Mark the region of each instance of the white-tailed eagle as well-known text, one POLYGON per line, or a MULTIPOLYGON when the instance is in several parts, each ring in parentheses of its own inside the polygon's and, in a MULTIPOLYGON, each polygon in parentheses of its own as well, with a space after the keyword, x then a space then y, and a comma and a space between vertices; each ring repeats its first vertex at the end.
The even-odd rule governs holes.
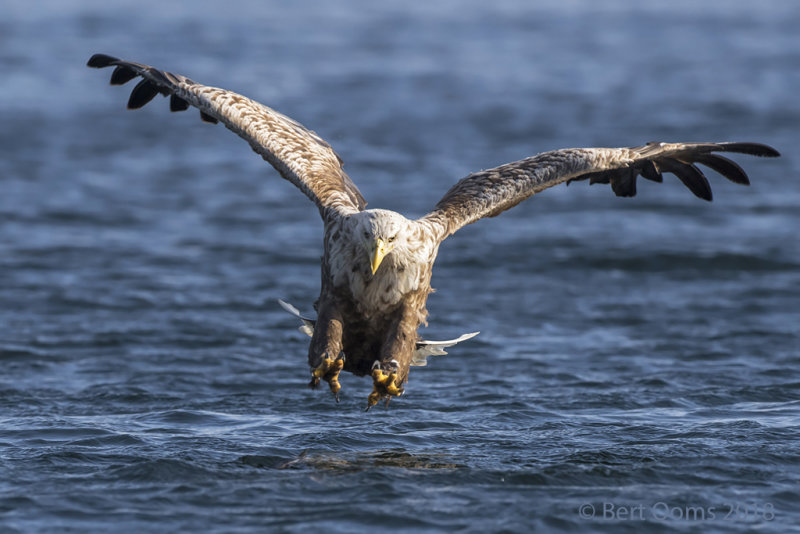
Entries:
POLYGON ((427 342, 419 339, 418 328, 426 322, 426 306, 433 265, 441 242, 462 227, 480 219, 495 216, 535 194, 560 183, 581 180, 610 185, 616 196, 635 196, 637 176, 661 183, 663 173, 673 173, 695 196, 711 201, 710 183, 695 164, 703 164, 735 183, 749 184, 748 177, 739 165, 717 153, 726 152, 776 158, 779 154, 774 148, 758 143, 653 143, 631 148, 574 148, 547 152, 469 175, 455 184, 427 215, 413 221, 393 211, 367 208, 365 199, 344 171, 342 161, 330 145, 312 131, 268 107, 234 92, 199 84, 183 76, 98 53, 87 62, 91 68, 114 67, 110 84, 119 86, 137 77, 141 78, 129 97, 128 108, 140 108, 159 94, 170 97, 170 110, 179 111, 195 106, 205 122, 221 122, 244 139, 287 180, 294 184, 315 203, 325 224, 321 292, 316 304, 317 320, 305 319, 290 305, 283 306, 304 321, 304 331, 312 336, 308 356, 314 388, 324 379, 338 401, 340 370, 345 370, 360 376, 371 375, 374 385, 366 407, 402 394, 411 365, 423 365, 427 355, 444 353, 443 349, 465 339, 470 335, 446 342, 427 342))

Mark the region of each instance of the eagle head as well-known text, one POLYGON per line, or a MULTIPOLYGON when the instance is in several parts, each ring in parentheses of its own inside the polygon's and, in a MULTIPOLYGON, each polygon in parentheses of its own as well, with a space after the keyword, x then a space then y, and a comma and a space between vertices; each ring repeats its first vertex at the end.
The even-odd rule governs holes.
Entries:
POLYGON ((376 209, 377 210, 368 210, 360 213, 358 228, 359 234, 365 253, 369 260, 371 270, 374 275, 385 258, 392 253, 402 255, 406 250, 411 226, 411 222, 401 215, 393 211, 376 209))

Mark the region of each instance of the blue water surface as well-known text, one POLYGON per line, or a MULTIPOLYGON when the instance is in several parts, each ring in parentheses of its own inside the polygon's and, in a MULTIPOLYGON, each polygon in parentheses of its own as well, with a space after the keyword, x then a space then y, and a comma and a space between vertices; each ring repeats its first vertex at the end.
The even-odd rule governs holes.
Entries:
POLYGON ((789 0, 632 2, 479 0, 420 2, 211 2, 10 0, 0 16, 0 509, 0 532, 396 532, 800 532, 800 241, 800 98, 800 8, 789 0), (253 97, 311 127, 334 146, 371 205, 422 216, 461 176, 547 150, 573 146, 633 146, 649 141, 759 141, 781 150, 780 160, 737 157, 753 182, 748 189, 709 173, 715 199, 710 205, 696 198, 670 175, 663 184, 641 183, 636 199, 616 198, 607 186, 578 183, 549 190, 503 215, 465 228, 441 246, 425 337, 443 339, 480 329, 480 336, 412 371, 404 397, 364 414, 370 379, 345 375, 340 405, 325 391, 308 390, 307 339, 275 302, 282 297, 308 313, 318 293, 322 224, 312 204, 225 128, 201 123, 195 111, 172 115, 161 98, 137 112, 125 111, 129 88, 108 87, 108 74, 84 67, 95 51, 144 62, 253 97))

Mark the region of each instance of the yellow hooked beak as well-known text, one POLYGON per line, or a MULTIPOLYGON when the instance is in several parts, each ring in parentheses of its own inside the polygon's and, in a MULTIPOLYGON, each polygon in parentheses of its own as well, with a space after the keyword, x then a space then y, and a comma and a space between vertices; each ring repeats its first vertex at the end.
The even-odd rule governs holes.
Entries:
POLYGON ((369 243, 368 246, 369 256, 372 273, 374 276, 385 256, 392 250, 392 246, 388 244, 380 238, 376 238, 374 243, 369 243))

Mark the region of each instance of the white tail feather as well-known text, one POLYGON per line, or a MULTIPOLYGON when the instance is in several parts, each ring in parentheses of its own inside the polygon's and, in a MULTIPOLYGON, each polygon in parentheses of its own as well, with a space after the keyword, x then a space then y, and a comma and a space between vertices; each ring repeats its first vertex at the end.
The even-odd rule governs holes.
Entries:
POLYGON ((412 359, 411 366, 427 366, 427 360, 428 356, 445 355, 448 353, 443 349, 451 347, 461 342, 472 338, 479 334, 479 332, 472 332, 458 337, 454 339, 441 341, 423 340, 417 341, 417 348, 412 359))
POLYGON ((299 311, 299 310, 292 305, 278 298, 278 302, 283 309, 292 315, 300 319, 303 323, 298 330, 312 338, 313 334, 315 324, 315 320, 303 316, 299 311))

